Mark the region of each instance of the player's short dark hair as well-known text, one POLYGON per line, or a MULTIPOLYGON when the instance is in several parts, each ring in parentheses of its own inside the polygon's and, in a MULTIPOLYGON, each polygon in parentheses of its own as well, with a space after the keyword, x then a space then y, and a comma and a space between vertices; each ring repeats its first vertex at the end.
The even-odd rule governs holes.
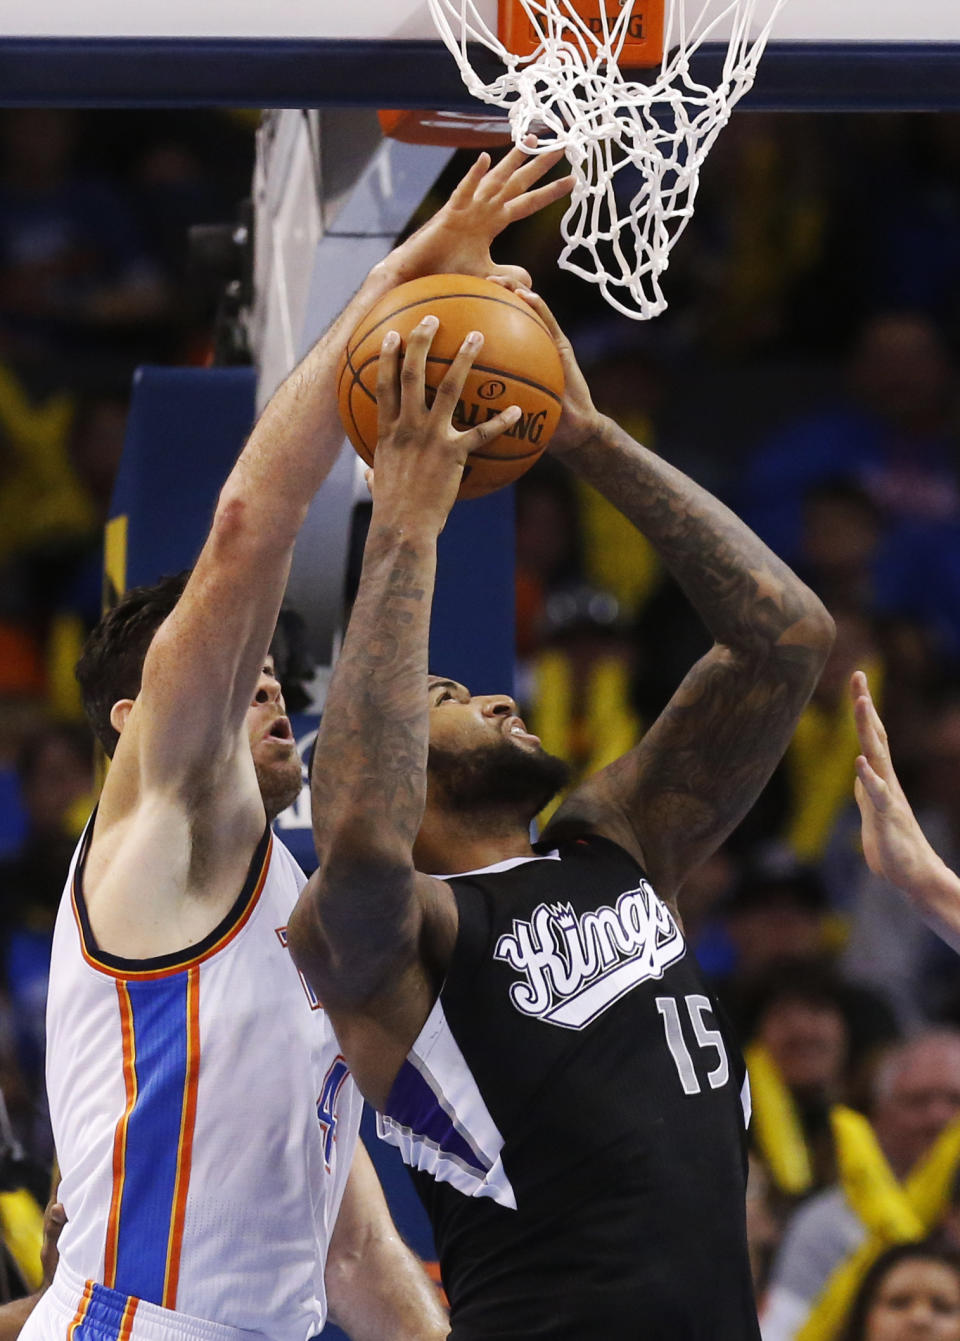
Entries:
POLYGON ((140 692, 143 667, 148 649, 157 630, 175 607, 184 589, 189 574, 187 570, 180 573, 162 578, 156 583, 133 588, 104 614, 87 639, 75 670, 80 687, 84 709, 93 730, 108 756, 112 758, 120 735, 109 721, 113 704, 122 699, 135 699, 140 692))

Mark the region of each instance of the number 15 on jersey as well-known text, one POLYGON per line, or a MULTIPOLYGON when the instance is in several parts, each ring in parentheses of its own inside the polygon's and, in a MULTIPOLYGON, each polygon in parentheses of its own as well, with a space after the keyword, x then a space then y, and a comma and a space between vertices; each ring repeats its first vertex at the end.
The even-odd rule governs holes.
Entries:
POLYGON ((703 1088, 693 1057, 684 1037, 681 1016, 681 1004, 688 1016, 703 1064, 712 1064, 705 1077, 711 1089, 721 1089, 729 1079, 729 1064, 722 1036, 719 1030, 708 1026, 704 1019, 705 1015, 713 1018, 713 1008, 708 996, 692 994, 683 998, 681 1003, 675 997, 657 997, 655 1004, 663 1022, 667 1045, 673 1058, 684 1093, 690 1095, 700 1094, 703 1088))

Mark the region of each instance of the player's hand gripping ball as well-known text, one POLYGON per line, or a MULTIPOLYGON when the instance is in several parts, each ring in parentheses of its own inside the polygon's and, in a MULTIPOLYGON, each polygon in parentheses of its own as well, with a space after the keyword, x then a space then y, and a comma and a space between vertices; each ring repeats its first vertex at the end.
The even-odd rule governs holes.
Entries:
POLYGON ((377 365, 382 341, 388 329, 398 331, 404 347, 408 336, 426 315, 435 315, 440 322, 425 364, 428 402, 470 331, 481 330, 485 341, 468 376, 452 420, 461 432, 489 419, 512 405, 520 406, 521 418, 510 430, 469 455, 458 498, 476 498, 507 485, 530 468, 544 451, 560 417, 564 384, 562 364, 552 337, 536 313, 519 297, 495 282, 466 275, 444 274, 415 279, 390 291, 367 313, 350 336, 340 363, 337 380, 339 409, 346 433, 363 461, 373 466, 377 437, 377 365))

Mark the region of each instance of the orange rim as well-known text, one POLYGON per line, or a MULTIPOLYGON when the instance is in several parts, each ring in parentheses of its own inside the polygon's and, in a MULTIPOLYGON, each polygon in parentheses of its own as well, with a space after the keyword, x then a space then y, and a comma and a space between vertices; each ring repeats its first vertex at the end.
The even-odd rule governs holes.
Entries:
MULTIPOLYGON (((663 55, 663 34, 664 0, 634 0, 627 33, 618 60, 619 65, 624 68, 657 66, 663 55)), ((527 56, 534 54, 539 42, 538 34, 520 0, 498 0, 498 36, 503 45, 516 55, 527 56)), ((609 30, 620 16, 622 6, 618 0, 566 0, 567 5, 599 36, 602 32, 601 5, 605 11, 609 30)))

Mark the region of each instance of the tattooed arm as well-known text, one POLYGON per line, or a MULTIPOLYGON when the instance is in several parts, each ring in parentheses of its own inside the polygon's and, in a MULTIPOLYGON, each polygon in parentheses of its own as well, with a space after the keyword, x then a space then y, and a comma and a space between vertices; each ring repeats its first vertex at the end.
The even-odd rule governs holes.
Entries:
POLYGON ((462 435, 450 423, 469 368, 483 341, 469 336, 441 383, 431 409, 425 403, 425 362, 438 322, 430 315, 411 334, 398 379, 399 337, 389 331, 381 351, 377 392, 379 423, 373 510, 356 602, 325 705, 312 772, 313 825, 320 865, 300 897, 289 927, 289 943, 296 962, 317 991, 332 1020, 345 1055, 365 1097, 381 1107, 392 1080, 430 1010, 436 994, 438 965, 455 934, 455 911, 449 885, 415 873, 412 852, 424 812, 428 739, 427 648, 438 539, 458 490, 467 454, 512 426, 520 412, 514 407, 462 435))
POLYGON ((635 748, 579 787, 556 813, 548 836, 588 828, 613 838, 639 856, 662 897, 674 898, 687 873, 714 851, 750 808, 784 752, 797 721, 817 681, 833 639, 833 621, 818 599, 733 513, 698 485, 636 442, 612 421, 597 413, 568 343, 541 299, 525 295, 552 330, 564 360, 566 383, 564 415, 551 448, 582 478, 599 490, 645 534, 715 638, 713 649, 692 668, 665 709, 635 748))

